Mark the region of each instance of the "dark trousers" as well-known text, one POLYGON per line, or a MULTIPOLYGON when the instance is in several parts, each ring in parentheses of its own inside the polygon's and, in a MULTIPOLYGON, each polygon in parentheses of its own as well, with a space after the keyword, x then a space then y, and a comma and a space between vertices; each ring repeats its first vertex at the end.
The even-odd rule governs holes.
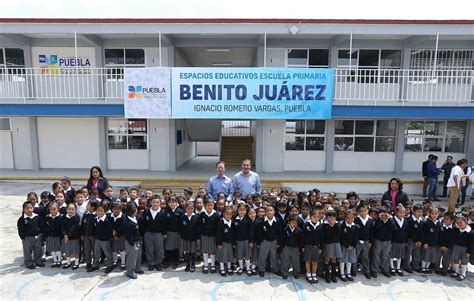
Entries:
POLYGON ((444 197, 448 196, 447 195, 448 190, 447 183, 450 177, 450 175, 444 175, 443 180, 443 192, 442 196, 444 197))
POLYGON ((423 192, 423 197, 426 197, 427 193, 428 183, 428 178, 426 177, 424 177, 423 187, 422 194, 423 192))

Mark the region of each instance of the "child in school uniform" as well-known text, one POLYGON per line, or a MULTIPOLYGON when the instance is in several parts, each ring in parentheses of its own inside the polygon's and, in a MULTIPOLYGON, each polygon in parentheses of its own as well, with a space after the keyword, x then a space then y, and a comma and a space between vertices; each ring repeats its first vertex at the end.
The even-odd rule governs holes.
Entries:
POLYGON ((303 244, 302 230, 298 226, 298 219, 297 214, 293 214, 288 217, 288 225, 284 228, 282 238, 281 240, 283 248, 280 254, 281 264, 281 273, 283 279, 287 279, 289 274, 290 261, 293 268, 293 276, 296 280, 299 276, 300 272, 300 268, 299 251, 303 244))
POLYGON ((371 279, 370 268, 370 251, 372 244, 374 240, 373 233, 373 227, 374 223, 372 219, 370 218, 368 213, 369 211, 366 205, 362 204, 357 207, 358 216, 355 218, 354 223, 358 225, 360 229, 359 234, 359 241, 356 248, 356 254, 361 263, 362 271, 367 279, 371 279))
POLYGON ((310 214, 310 219, 304 224, 303 229, 303 236, 304 246, 303 251, 304 255, 303 258, 305 262, 306 276, 306 280, 311 284, 318 283, 317 274, 319 256, 321 252, 320 247, 322 239, 322 232, 323 226, 320 222, 320 210, 314 209, 310 214))
POLYGON ((203 273, 206 274, 209 272, 209 258, 211 265, 210 270, 211 274, 216 272, 215 262, 216 242, 215 238, 217 229, 217 225, 220 219, 219 215, 214 209, 214 202, 211 198, 205 201, 205 211, 199 214, 199 223, 200 233, 201 251, 203 258, 203 273))
POLYGON ((176 269, 178 265, 179 249, 181 244, 181 240, 178 232, 179 230, 179 224, 181 216, 184 214, 184 210, 180 207, 178 207, 178 203, 175 196, 171 196, 167 201, 168 207, 166 210, 167 226, 167 236, 165 240, 165 257, 166 261, 164 265, 165 268, 171 264, 172 269, 176 269))
POLYGON ((63 265, 63 269, 66 269, 72 266, 73 271, 79 267, 80 239, 80 218, 76 211, 76 206, 74 203, 70 203, 67 207, 67 213, 63 219, 62 229, 64 252, 66 256, 67 262, 63 265))
POLYGON ((464 215, 460 215, 456 217, 456 221, 457 227, 454 231, 453 246, 451 255, 453 262, 454 273, 451 276, 459 281, 463 281, 466 277, 468 266, 468 258, 474 255, 474 233, 471 227, 467 223, 467 219, 464 215))
POLYGON ((182 240, 183 248, 183 253, 186 263, 185 271, 193 273, 195 270, 196 252, 196 248, 197 242, 200 238, 200 234, 198 225, 199 223, 199 217, 194 213, 195 207, 193 201, 187 201, 185 209, 186 210, 185 214, 181 215, 179 227, 179 233, 182 240))
POLYGON ((95 230, 96 214, 95 212, 99 204, 97 200, 90 200, 87 204, 87 212, 83 216, 81 226, 81 238, 83 242, 84 253, 84 257, 86 264, 86 270, 91 268, 92 264, 92 259, 94 258, 95 230))
POLYGON ((83 217, 83 216, 87 210, 87 201, 85 200, 85 196, 82 190, 79 190, 75 192, 74 199, 74 203, 76 204, 77 210, 77 214, 79 215, 81 222, 83 217))
POLYGON ((142 217, 144 236, 144 243, 147 263, 149 272, 154 270, 161 271, 162 269, 162 263, 164 256, 164 241, 167 235, 167 220, 165 210, 161 208, 161 201, 159 197, 153 197, 151 203, 151 207, 145 211, 142 217))
POLYGON ((113 234, 111 242, 112 255, 113 261, 114 266, 116 266, 118 261, 118 254, 120 254, 121 264, 120 270, 125 270, 126 266, 125 265, 125 256, 126 258, 125 249, 124 226, 127 219, 126 215, 122 213, 122 205, 120 201, 116 201, 111 204, 112 213, 109 218, 113 226, 113 234))
POLYGON ((257 214, 254 208, 249 208, 247 211, 247 216, 249 220, 249 240, 251 267, 251 271, 253 276, 257 275, 258 274, 256 269, 258 257, 258 247, 256 239, 256 230, 260 221, 257 217, 257 214))
POLYGON ((27 269, 34 269, 37 267, 44 267, 41 257, 42 255, 42 240, 43 224, 40 216, 34 213, 34 203, 27 201, 23 203, 22 208, 23 212, 17 223, 18 234, 22 241, 24 263, 27 269))
POLYGON ((421 258, 422 236, 422 221, 423 209, 421 205, 416 204, 412 208, 413 214, 408 219, 408 250, 407 255, 404 261, 404 269, 409 273, 413 273, 413 269, 414 270, 421 273, 421 258))
POLYGON ((126 262, 126 271, 125 275, 131 279, 135 279, 137 278, 136 274, 144 274, 144 272, 141 268, 141 256, 142 258, 141 237, 140 232, 139 223, 137 219, 137 206, 132 202, 128 204, 126 209, 127 215, 124 226, 124 238, 125 242, 126 258, 122 259, 126 262))
POLYGON ((453 224, 454 216, 452 212, 445 212, 442 222, 439 223, 438 242, 438 259, 436 267, 437 267, 436 273, 446 276, 451 262, 451 253, 453 244, 454 228, 453 224), (441 263, 442 269, 440 266, 441 263))
POLYGON ((46 216, 45 225, 45 231, 44 235, 46 239, 46 251, 52 254, 53 261, 52 268, 57 268, 61 266, 62 257, 61 244, 63 237, 61 229, 63 222, 63 216, 59 212, 58 204, 54 202, 48 206, 50 214, 46 216))
POLYGON ((351 270, 352 264, 357 264, 357 259, 356 248, 358 243, 359 237, 360 228, 354 222, 354 213, 350 210, 345 210, 345 219, 340 225, 340 239, 342 255, 339 260, 340 260, 340 266, 339 270, 341 279, 343 282, 352 281, 354 280, 351 274, 351 270))
POLYGON ((232 208, 228 207, 225 207, 222 214, 223 216, 217 225, 216 235, 217 253, 217 259, 220 264, 220 272, 221 276, 225 277, 233 274, 233 269, 232 271, 231 265, 233 258, 233 251, 232 247, 234 242, 234 227, 232 227, 232 208))
POLYGON ((389 260, 391 248, 391 243, 394 229, 394 225, 390 220, 389 210, 382 206, 379 210, 379 220, 376 221, 374 225, 374 238, 373 251, 371 265, 371 275, 373 278, 377 278, 377 273, 382 269, 382 274, 388 278, 392 277, 389 271, 389 260))
POLYGON ((325 279, 328 284, 332 282, 337 283, 336 260, 342 256, 342 252, 340 244, 340 228, 337 222, 336 217, 336 212, 331 208, 325 213, 326 220, 323 226, 322 244, 324 245, 323 253, 324 257, 324 273, 325 279))
POLYGON ((108 264, 105 270, 106 274, 110 273, 113 269, 113 262, 111 246, 111 241, 113 234, 113 225, 109 218, 107 217, 104 205, 99 205, 96 210, 95 230, 94 253, 94 257, 93 264, 90 269, 87 270, 87 272, 91 272, 99 269, 99 261, 101 257, 102 253, 104 253, 108 264))
POLYGON ((246 204, 240 203, 237 207, 237 215, 234 219, 232 225, 236 244, 235 248, 236 252, 236 258, 238 262, 239 267, 236 273, 238 275, 242 275, 244 268, 244 259, 245 261, 245 267, 247 275, 251 277, 252 273, 250 263, 251 250, 249 246, 250 232, 250 221, 247 217, 247 209, 246 204))
POLYGON ((438 209, 434 208, 430 208, 428 217, 425 221, 422 226, 423 230, 422 238, 423 252, 421 268, 422 273, 431 274, 432 272, 429 265, 437 263, 438 257, 438 236, 439 232, 438 219, 439 214, 438 209))
POLYGON ((71 187, 71 181, 69 177, 63 177, 60 181, 61 189, 62 187, 62 192, 64 193, 65 199, 66 204, 73 202, 76 190, 75 189, 71 187))
POLYGON ((65 201, 65 194, 61 191, 60 191, 56 193, 55 197, 55 201, 58 203, 59 209, 60 214, 64 216, 67 214, 67 205, 65 201))
POLYGON ((262 222, 258 225, 256 233, 257 241, 260 246, 258 257, 258 272, 260 277, 264 277, 265 274, 267 258, 270 257, 270 268, 273 273, 279 273, 277 257, 277 250, 281 242, 281 238, 283 230, 283 223, 276 219, 275 214, 274 208, 270 206, 267 206, 265 211, 266 215, 262 222))
POLYGON ((401 270, 401 263, 402 259, 406 257, 408 237, 408 223, 405 218, 406 214, 406 209, 400 203, 395 209, 395 215, 392 220, 393 225, 394 229, 392 237, 392 241, 389 261, 390 267, 390 273, 394 276, 398 274, 400 276, 404 276, 404 274, 401 270))

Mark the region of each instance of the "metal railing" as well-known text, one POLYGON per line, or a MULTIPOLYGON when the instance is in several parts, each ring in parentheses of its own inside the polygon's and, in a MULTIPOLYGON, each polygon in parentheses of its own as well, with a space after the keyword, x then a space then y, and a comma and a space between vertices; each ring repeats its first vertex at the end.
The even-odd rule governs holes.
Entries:
POLYGON ((251 122, 248 120, 223 120, 221 124, 222 129, 221 131, 221 135, 224 136, 251 136, 251 122))
MULTIPOLYGON (((382 69, 336 68, 335 73, 335 80, 334 103, 338 105, 429 105, 441 104, 454 106, 473 105, 474 101, 473 82, 474 70, 460 70, 382 69)), ((40 100, 47 101, 54 103, 66 101, 79 103, 86 100, 95 102, 106 103, 110 100, 122 100, 124 95, 123 80, 123 68, 1 68, 0 73, 0 101, 5 103, 22 101, 30 103, 40 100)))

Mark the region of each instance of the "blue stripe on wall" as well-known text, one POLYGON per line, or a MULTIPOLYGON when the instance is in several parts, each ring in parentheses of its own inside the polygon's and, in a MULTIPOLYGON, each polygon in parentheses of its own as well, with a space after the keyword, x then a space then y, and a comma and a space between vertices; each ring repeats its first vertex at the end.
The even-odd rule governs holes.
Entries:
MULTIPOLYGON (((333 106, 332 111, 333 118, 387 118, 426 119, 474 119, 474 107, 410 107, 388 106, 333 106)), ((124 117, 124 107, 120 104, 109 105, 79 104, 0 104, 0 116, 120 116, 124 117)))

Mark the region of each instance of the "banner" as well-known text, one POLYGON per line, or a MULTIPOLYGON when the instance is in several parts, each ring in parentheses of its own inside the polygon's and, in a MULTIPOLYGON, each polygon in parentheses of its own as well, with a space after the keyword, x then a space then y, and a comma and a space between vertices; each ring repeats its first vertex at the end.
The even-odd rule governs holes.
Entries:
POLYGON ((334 69, 260 68, 137 68, 125 70, 125 116, 129 118, 176 118, 199 119, 331 119, 332 104, 334 85, 334 69))
POLYGON ((151 67, 149 68, 129 68, 125 69, 124 78, 124 105, 125 117, 130 118, 172 118, 171 111, 171 105, 170 93, 171 89, 170 82, 170 68, 166 67, 151 67))

